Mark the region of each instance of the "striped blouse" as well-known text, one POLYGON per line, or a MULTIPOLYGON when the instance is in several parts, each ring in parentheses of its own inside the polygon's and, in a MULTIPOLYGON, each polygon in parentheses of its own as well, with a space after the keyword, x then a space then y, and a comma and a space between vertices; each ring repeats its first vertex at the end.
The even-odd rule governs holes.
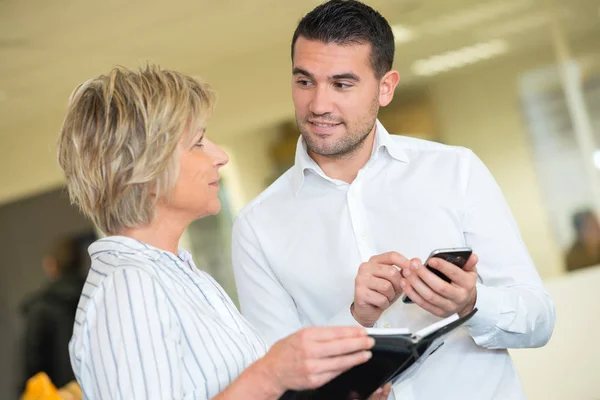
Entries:
POLYGON ((240 314, 226 293, 210 275, 196 268, 189 253, 184 250, 177 256, 127 237, 111 236, 99 240, 90 246, 89 250, 92 260, 91 268, 79 302, 73 336, 69 347, 73 369, 86 399, 206 399, 217 395, 248 366, 266 353, 266 345, 258 334, 240 314))

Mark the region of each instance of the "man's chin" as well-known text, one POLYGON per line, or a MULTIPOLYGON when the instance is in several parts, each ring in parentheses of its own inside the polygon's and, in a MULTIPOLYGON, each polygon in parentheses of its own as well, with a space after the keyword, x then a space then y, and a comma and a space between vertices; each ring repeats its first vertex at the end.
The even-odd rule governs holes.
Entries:
POLYGON ((323 146, 317 145, 313 144, 308 144, 308 148, 309 152, 318 155, 328 157, 337 156, 339 152, 339 150, 331 147, 332 146, 323 146))

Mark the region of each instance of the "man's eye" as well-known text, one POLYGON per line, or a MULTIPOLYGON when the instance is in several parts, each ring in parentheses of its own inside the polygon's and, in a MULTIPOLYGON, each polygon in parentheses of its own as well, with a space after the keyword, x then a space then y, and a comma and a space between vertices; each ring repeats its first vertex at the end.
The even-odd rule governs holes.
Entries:
POLYGON ((298 80, 297 82, 299 86, 306 87, 311 85, 311 82, 308 80, 298 80))
POLYGON ((342 82, 336 82, 335 84, 334 82, 334 87, 336 87, 338 89, 347 89, 351 87, 352 87, 352 85, 348 83, 342 82))

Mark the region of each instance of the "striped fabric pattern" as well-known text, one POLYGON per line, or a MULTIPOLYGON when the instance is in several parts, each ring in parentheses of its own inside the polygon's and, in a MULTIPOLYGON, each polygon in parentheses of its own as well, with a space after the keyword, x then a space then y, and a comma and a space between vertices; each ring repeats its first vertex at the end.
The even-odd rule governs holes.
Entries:
POLYGON ((71 362, 86 399, 208 399, 219 393, 249 365, 266 353, 266 345, 257 333, 240 314, 226 293, 210 275, 196 268, 189 253, 184 250, 175 255, 127 237, 111 236, 99 240, 90 246, 89 250, 92 260, 91 268, 79 302, 73 336, 70 345, 71 362))

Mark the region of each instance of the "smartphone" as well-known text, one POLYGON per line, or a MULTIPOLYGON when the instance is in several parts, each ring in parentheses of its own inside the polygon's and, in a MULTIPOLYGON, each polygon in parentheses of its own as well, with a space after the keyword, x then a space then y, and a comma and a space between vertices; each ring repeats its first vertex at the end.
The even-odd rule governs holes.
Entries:
MULTIPOLYGON (((432 258, 439 258, 449 262, 461 268, 463 268, 472 253, 472 249, 467 247, 463 247, 459 248, 455 248, 437 249, 432 252, 427 259, 425 266, 436 275, 448 283, 452 282, 449 278, 439 271, 429 266, 428 263, 432 258)), ((408 304, 413 303, 411 299, 404 294, 403 294, 401 298, 404 303, 408 304)))

